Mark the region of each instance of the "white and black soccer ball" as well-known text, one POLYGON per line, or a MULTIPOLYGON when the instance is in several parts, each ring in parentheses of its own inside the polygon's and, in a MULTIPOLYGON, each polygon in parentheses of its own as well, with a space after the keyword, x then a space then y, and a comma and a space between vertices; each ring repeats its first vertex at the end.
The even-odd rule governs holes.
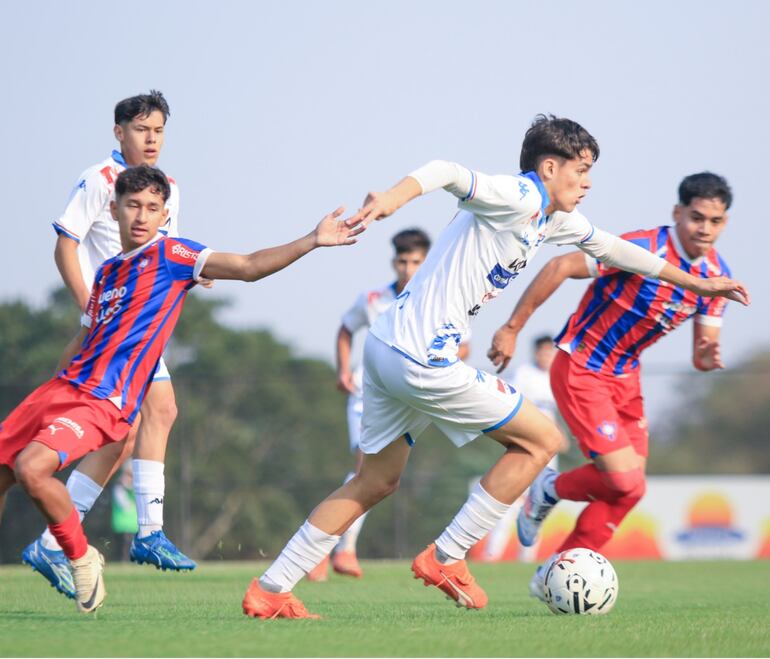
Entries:
POLYGON ((544 579, 544 594, 547 605, 555 614, 599 615, 608 613, 614 607, 618 594, 618 578, 612 565, 605 557, 597 552, 583 548, 575 548, 556 555, 551 562, 544 579))

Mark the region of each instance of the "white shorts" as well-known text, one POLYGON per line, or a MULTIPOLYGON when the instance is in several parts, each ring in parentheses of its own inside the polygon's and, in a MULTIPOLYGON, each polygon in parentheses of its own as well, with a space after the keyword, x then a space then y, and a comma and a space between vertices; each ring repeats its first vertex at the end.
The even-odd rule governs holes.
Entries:
POLYGON ((364 403, 360 449, 366 454, 376 454, 403 435, 411 445, 430 423, 434 424, 458 447, 471 441, 481 434, 495 430, 511 420, 521 407, 523 397, 514 388, 497 377, 459 362, 447 367, 426 367, 369 334, 366 340, 364 355, 364 403))
POLYGON ((350 450, 354 454, 359 447, 361 434, 361 429, 363 410, 363 396, 359 393, 349 395, 347 403, 347 420, 349 436, 350 450))
POLYGON ((171 380, 170 373, 163 357, 161 356, 152 379, 152 382, 162 381, 167 380, 171 380))

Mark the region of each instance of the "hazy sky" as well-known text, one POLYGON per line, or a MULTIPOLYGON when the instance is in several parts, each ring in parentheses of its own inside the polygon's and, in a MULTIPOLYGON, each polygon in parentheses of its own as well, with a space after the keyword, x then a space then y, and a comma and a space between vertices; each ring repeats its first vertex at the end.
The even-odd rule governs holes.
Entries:
MULTIPOLYGON (((725 359, 732 364, 767 342, 769 280, 764 269, 770 133, 769 2, 530 2, 220 2, 127 3, 30 1, 3 4, 0 13, 0 71, 3 93, 0 133, 6 275, 0 281, 0 299, 24 298, 39 305, 59 279, 52 257, 55 237, 49 223, 58 216, 81 170, 108 156, 113 147, 112 112, 116 100, 154 88, 163 90, 172 108, 160 165, 181 185, 181 233, 223 251, 244 251, 288 241, 311 229, 321 216, 341 203, 354 211, 369 189, 384 189, 430 158, 450 159, 488 173, 516 172, 522 135, 537 112, 550 112, 578 120, 600 140, 601 156, 593 171, 594 188, 580 208, 599 227, 616 232, 668 223, 681 177, 707 168, 728 177, 735 194, 730 224, 720 242, 720 252, 754 295, 751 309, 730 305, 723 333, 725 359)), ((255 284, 218 282, 212 294, 234 300, 224 319, 239 326, 265 326, 306 354, 331 358, 338 319, 360 290, 389 282, 390 235, 415 224, 436 236, 454 213, 455 199, 439 190, 371 228, 356 247, 316 252, 279 275, 255 284)), ((688 370, 691 330, 687 325, 647 352, 646 390, 653 411, 667 408, 673 379, 651 374, 655 370, 688 370)), ((481 313, 474 327, 471 364, 484 367, 489 340, 537 269, 565 249, 545 246, 527 272, 481 313)), ((559 331, 586 284, 571 281, 533 319, 522 341, 544 331, 559 331)))

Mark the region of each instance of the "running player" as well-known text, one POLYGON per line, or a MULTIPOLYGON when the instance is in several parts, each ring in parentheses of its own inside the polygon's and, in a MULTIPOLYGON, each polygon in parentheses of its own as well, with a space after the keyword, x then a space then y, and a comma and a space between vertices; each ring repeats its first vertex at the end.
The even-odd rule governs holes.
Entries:
MULTIPOLYGON (((595 278, 556 341, 560 349, 551 370, 551 382, 558 407, 590 463, 562 474, 548 467, 535 480, 518 519, 519 538, 524 545, 532 545, 545 517, 559 499, 589 502, 558 551, 579 547, 600 550, 646 491, 645 469, 648 452, 648 428, 640 385, 640 353, 687 320, 693 317, 693 365, 702 372, 724 368, 720 352, 720 329, 727 299, 723 297, 705 298, 696 291, 620 271, 577 251, 551 260, 534 279, 517 304, 508 322, 495 333, 489 357, 503 367, 513 352, 517 335, 534 311, 567 279, 595 278)), ((730 276, 730 270, 713 246, 725 227, 733 195, 725 178, 705 172, 685 177, 678 189, 679 202, 673 209, 674 225, 627 233, 623 237, 662 257, 670 266, 697 277, 730 276)), ((539 567, 530 584, 530 593, 543 599, 544 566, 539 567)))
POLYGON ((567 119, 539 116, 525 135, 520 161, 522 175, 488 176, 449 162, 434 161, 413 172, 386 193, 370 193, 356 217, 366 223, 389 216, 414 197, 442 188, 459 198, 460 211, 439 237, 422 267, 384 314, 372 325, 364 353, 364 409, 360 447, 365 456, 358 474, 319 504, 264 574, 251 582, 243 601, 244 614, 261 618, 302 618, 313 617, 291 592, 296 583, 330 552, 353 521, 396 489, 413 443, 430 423, 436 424, 458 447, 485 433, 503 445, 505 452, 481 480, 447 529, 413 561, 414 576, 437 587, 464 607, 482 608, 488 598, 472 577, 464 559, 469 548, 483 538, 554 455, 562 438, 554 423, 506 383, 457 359, 457 352, 472 318, 516 277, 542 243, 573 244, 609 265, 660 278, 703 295, 728 295, 742 300, 743 286, 727 278, 702 279, 675 267, 646 250, 594 227, 575 208, 591 187, 589 172, 600 151, 595 140, 584 128, 567 119))
POLYGON ((166 237, 158 231, 169 220, 166 204, 172 191, 163 172, 145 164, 123 171, 116 179, 111 211, 119 225, 122 251, 99 267, 83 320, 84 327, 71 346, 75 356, 58 375, 28 396, 0 426, 0 509, 7 489, 18 480, 49 522, 49 529, 71 563, 78 611, 91 612, 101 605, 106 594, 102 577, 103 557, 88 543, 77 511, 65 486, 52 475, 92 450, 123 439, 136 418, 188 292, 201 277, 255 281, 280 270, 319 246, 351 244, 364 227, 336 220, 342 208, 323 218, 314 231, 291 243, 245 255, 216 253, 191 240, 166 237))
MULTIPOLYGON (((379 315, 384 312, 402 291, 425 259, 430 248, 430 239, 424 231, 417 229, 407 229, 396 234, 391 240, 394 250, 392 264, 397 280, 379 289, 364 291, 344 315, 337 336, 337 381, 339 390, 348 394, 347 415, 350 449, 355 456, 355 470, 347 475, 345 482, 351 479, 360 468, 363 455, 359 447, 363 409, 363 364, 352 356, 354 334, 359 338, 359 334, 369 329, 379 315), (359 362, 351 367, 353 361, 359 362)), ((357 558, 356 544, 367 513, 363 513, 342 536, 331 557, 332 568, 338 573, 359 578, 364 575, 357 558)), ((326 581, 329 561, 324 560, 307 577, 312 581, 326 581)), ((463 359, 467 356, 468 346, 466 342, 460 348, 459 355, 463 359)))
MULTIPOLYGON (((141 164, 156 165, 164 143, 165 127, 170 111, 166 100, 160 92, 153 90, 148 94, 131 97, 118 102, 114 111, 114 134, 120 146, 107 159, 85 170, 81 175, 63 214, 53 225, 58 237, 55 250, 55 260, 63 280, 79 308, 84 312, 96 270, 103 261, 121 252, 119 229, 109 213, 116 176, 127 167, 141 164)), ((139 529, 131 543, 129 553, 132 560, 170 570, 191 570, 196 565, 163 534, 164 466, 166 443, 176 416, 175 395, 165 363, 162 358, 143 406, 140 424, 132 429, 125 443, 112 443, 85 458, 68 477, 67 488, 82 519, 92 507, 109 479, 122 462, 134 451, 133 474, 139 529)), ((47 530, 22 552, 23 561, 42 574, 60 592, 72 598, 75 594, 67 559, 51 532, 47 530)), ((169 179, 168 219, 161 231, 173 237, 178 236, 179 192, 173 179, 169 179)), ((72 354, 62 357, 65 364, 72 354)))

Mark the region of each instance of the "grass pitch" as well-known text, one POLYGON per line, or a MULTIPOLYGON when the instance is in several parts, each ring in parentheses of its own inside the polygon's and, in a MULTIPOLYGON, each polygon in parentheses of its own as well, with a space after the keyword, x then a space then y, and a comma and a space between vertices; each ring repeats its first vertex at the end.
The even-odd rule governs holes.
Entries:
POLYGON ((601 617, 555 616, 525 593, 532 567, 518 564, 472 565, 473 572, 489 594, 490 604, 482 612, 457 609, 438 591, 412 579, 408 562, 364 562, 365 578, 359 581, 331 574, 329 583, 302 583, 296 590, 310 610, 325 616, 321 621, 257 621, 243 616, 239 604, 250 579, 265 566, 254 563, 206 563, 190 574, 161 573, 145 566, 109 564, 105 575, 109 597, 97 616, 78 615, 72 602, 54 592, 41 577, 25 567, 0 567, 0 656, 392 656, 770 656, 770 562, 766 562, 615 563, 620 583, 619 599, 611 614, 601 617))

